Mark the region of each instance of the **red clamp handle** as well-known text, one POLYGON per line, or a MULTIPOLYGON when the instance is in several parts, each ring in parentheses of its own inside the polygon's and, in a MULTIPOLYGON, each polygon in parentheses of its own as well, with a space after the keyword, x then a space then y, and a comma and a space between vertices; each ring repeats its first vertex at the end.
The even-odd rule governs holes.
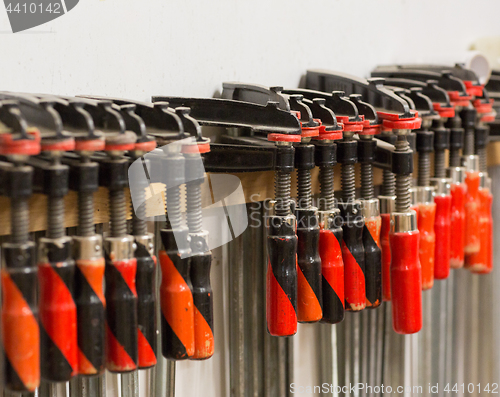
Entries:
POLYGON ((340 322, 344 319, 344 267, 341 248, 342 238, 342 228, 332 230, 324 229, 320 230, 319 245, 319 252, 321 259, 322 281, 323 305, 323 315, 322 322, 333 324, 340 322))
POLYGON ((478 253, 473 254, 466 256, 466 264, 470 271, 474 273, 485 274, 489 273, 493 270, 492 249, 492 242, 493 238, 492 231, 492 217, 491 212, 492 196, 488 189, 480 189, 479 192, 480 203, 481 203, 479 214, 479 227, 480 249, 478 253))
POLYGON ((418 332, 422 327, 422 296, 421 269, 418 255, 419 251, 420 232, 418 231, 390 233, 391 252, 392 250, 391 277, 392 309, 394 331, 401 334, 410 334, 418 332))

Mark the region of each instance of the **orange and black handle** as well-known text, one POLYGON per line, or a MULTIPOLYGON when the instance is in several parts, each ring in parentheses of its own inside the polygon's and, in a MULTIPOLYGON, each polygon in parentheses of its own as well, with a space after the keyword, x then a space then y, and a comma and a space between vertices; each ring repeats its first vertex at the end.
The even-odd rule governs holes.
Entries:
POLYGON ((491 212, 492 196, 486 184, 487 178, 486 174, 481 173, 481 187, 479 190, 480 205, 479 214, 479 227, 480 251, 477 253, 465 256, 465 262, 468 269, 474 273, 484 274, 489 273, 493 270, 492 251, 492 217, 491 212))
POLYGON ((97 235, 89 237, 73 236, 76 267, 75 272, 75 300, 77 308, 78 343, 78 374, 83 375, 96 375, 104 372, 105 362, 105 300, 103 288, 105 267, 105 261, 102 255, 102 238, 97 235), (85 258, 83 255, 86 250, 81 249, 83 245, 94 246, 91 257, 85 258))
POLYGON ((381 257, 382 269, 382 293, 384 301, 390 301, 391 299, 390 272, 391 258, 391 253, 389 236, 390 230, 390 213, 394 211, 395 201, 395 196, 380 196, 378 197, 380 204, 381 219, 380 238, 381 257))
POLYGON ((422 327, 422 296, 421 271, 419 257, 419 232, 416 226, 416 214, 412 211, 408 213, 393 213, 391 216, 391 225, 390 240, 392 257, 391 270, 391 280, 393 327, 394 331, 401 334, 411 334, 419 331, 422 327))
POLYGON ((3 374, 4 384, 7 389, 18 392, 33 392, 38 387, 40 380, 40 332, 38 320, 38 272, 35 260, 35 246, 33 242, 27 242, 22 244, 6 243, 2 245, 2 269, 1 273, 2 279, 2 334, 4 355, 3 356, 3 374))
POLYGON ((110 372, 123 373, 137 369, 138 361, 138 341, 137 298, 136 283, 137 261, 133 254, 133 237, 128 236, 118 238, 110 237, 105 239, 106 250, 105 256, 106 260, 105 273, 106 288, 105 292, 107 325, 106 330, 106 367, 110 372), (120 258, 119 253, 123 253, 120 258))
POLYGON ((327 211, 320 212, 320 222, 321 228, 319 238, 319 252, 321 260, 323 312, 323 317, 321 321, 325 323, 335 324, 341 322, 344 318, 344 266, 342 256, 342 237, 343 233, 338 209, 334 209, 331 214, 327 211))
POLYGON ((323 316, 322 307, 322 289, 321 258, 319 254, 319 236, 320 230, 318 220, 317 209, 305 209, 297 208, 296 212, 297 224, 297 230, 296 232, 298 241, 297 250, 297 318, 299 322, 316 322, 321 320, 323 316))
POLYGON ((296 223, 294 216, 291 215, 287 216, 272 216, 268 218, 269 226, 269 232, 267 242, 269 260, 267 273, 266 300, 267 308, 266 312, 268 332, 274 336, 289 336, 294 335, 297 331, 297 237, 295 233, 296 223))
MULTIPOLYGON (((212 261, 212 254, 204 242, 204 247, 208 249, 205 253, 196 254, 191 257, 191 265, 190 274, 194 307, 194 344, 195 348, 193 356, 190 358, 200 360, 210 358, 214 352, 214 336, 213 329, 214 325, 213 314, 213 293, 210 281, 210 272, 212 261)), ((197 245, 195 236, 192 236, 191 244, 197 245)))
POLYGON ((78 368, 77 319, 77 307, 74 299, 75 269, 75 263, 71 258, 71 237, 63 237, 57 239, 43 238, 39 239, 39 260, 38 269, 39 289, 40 343, 41 375, 46 380, 55 382, 68 381, 77 374, 78 368))
POLYGON ((432 288, 434 284, 435 251, 436 243, 436 236, 434 228, 436 211, 436 204, 433 200, 433 188, 429 187, 423 187, 423 193, 429 197, 423 199, 419 205, 418 228, 420 233, 419 252, 419 257, 421 266, 422 282, 422 289, 427 290, 432 288))
POLYGON ((162 346, 162 353, 165 358, 175 360, 187 359, 193 356, 195 351, 194 312, 193 296, 191 291, 190 268, 191 260, 188 239, 187 229, 180 228, 174 232, 171 228, 161 230, 161 238, 165 250, 158 252, 162 275, 160 290, 162 346), (183 246, 176 243, 176 236, 178 242, 182 242, 183 246))
POLYGON ((140 236, 135 238, 136 248, 135 255, 137 262, 136 284, 137 294, 137 317, 138 329, 137 333, 138 339, 138 367, 141 369, 149 368, 157 364, 156 321, 156 257, 151 254, 151 249, 153 238, 152 234, 146 236, 140 236))
POLYGON ((382 257, 380 245, 381 222, 381 217, 379 211, 379 204, 378 199, 362 200, 364 219, 364 225, 362 239, 365 252, 365 276, 366 308, 377 308, 382 302, 382 257))
POLYGON ((450 253, 450 268, 456 269, 464 266, 465 225, 465 202, 467 191, 467 187, 465 184, 465 170, 461 167, 452 167, 448 169, 448 174, 452 181, 450 187, 451 199, 451 229, 452 231, 450 253))
POLYGON ((365 252, 362 239, 363 235, 364 219, 361 213, 361 209, 360 202, 340 202, 339 206, 343 220, 343 232, 342 253, 344 265, 344 282, 345 304, 345 310, 352 311, 362 311, 366 306, 365 279, 365 252))

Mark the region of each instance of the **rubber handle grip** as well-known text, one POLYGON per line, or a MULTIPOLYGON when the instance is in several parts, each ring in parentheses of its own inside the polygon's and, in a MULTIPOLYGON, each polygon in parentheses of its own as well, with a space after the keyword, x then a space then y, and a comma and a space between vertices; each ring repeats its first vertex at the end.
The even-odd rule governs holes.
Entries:
POLYGON ((103 289, 105 266, 104 258, 89 260, 76 260, 76 267, 75 278, 76 282, 75 291, 75 300, 77 308, 78 346, 78 373, 81 375, 95 375, 103 372, 105 365, 105 299, 103 289))
POLYGON ((37 301, 38 293, 38 276, 35 261, 35 247, 33 243, 18 245, 8 243, 3 245, 2 250, 5 266, 1 271, 2 293, 2 338, 4 354, 3 359, 3 381, 6 388, 12 391, 21 392, 32 392, 38 387, 40 380, 40 336, 37 301))
POLYGON ((365 279, 365 253, 362 240, 364 223, 364 218, 351 212, 344 216, 343 235, 342 251, 344 266, 344 277, 345 307, 347 311, 358 311, 363 310, 366 306, 365 279))
POLYGON ((137 261, 136 286, 137 292, 138 350, 138 366, 140 369, 149 368, 157 364, 156 321, 156 257, 151 255, 144 245, 136 241, 137 247, 135 253, 137 261))
POLYGON ((78 367, 77 320, 77 311, 74 299, 75 263, 70 257, 71 249, 71 244, 69 240, 65 243, 61 244, 55 242, 45 241, 48 263, 38 263, 39 286, 40 343, 41 373, 42 378, 54 382, 68 381, 77 374, 78 367))
POLYGON ((137 369, 138 357, 138 335, 136 277, 137 267, 137 262, 136 258, 112 261, 106 256, 105 278, 106 284, 106 290, 105 294, 106 302, 106 317, 107 321, 106 334, 106 367, 109 371, 121 373, 131 371, 137 369))
POLYGON ((391 275, 393 328, 395 332, 402 334, 410 334, 418 332, 422 327, 422 294, 421 269, 418 256, 420 235, 419 231, 391 233, 390 240, 392 252, 391 275))
POLYGON ((436 211, 434 229, 436 236, 435 258, 434 269, 434 279, 445 279, 449 276, 450 270, 450 259, 451 237, 451 195, 439 195, 434 198, 436 206, 436 211))
POLYGON ((465 256, 465 261, 467 268, 472 272, 482 274, 490 273, 493 269, 492 254, 492 217, 491 212, 492 196, 487 189, 479 189, 479 196, 480 200, 479 223, 480 251, 477 253, 465 256))
POLYGON ((323 314, 322 322, 333 324, 341 322, 344 318, 344 267, 341 248, 342 238, 342 229, 339 227, 331 230, 324 229, 320 230, 319 243, 319 252, 321 259, 322 282, 323 314))
POLYGON ((298 240, 297 251, 297 318, 299 322, 316 322, 321 320, 323 316, 322 307, 322 287, 321 258, 319 254, 319 234, 320 230, 318 222, 317 215, 298 209, 296 212, 298 226, 296 231, 298 240))
POLYGON ((420 233, 419 252, 419 258, 421 266, 422 282, 422 289, 427 290, 432 288, 434 283, 435 251, 436 243, 436 236, 434 228, 436 211, 436 203, 419 203, 418 228, 420 233))
POLYGON ((375 216, 373 217, 365 218, 365 223, 363 231, 363 245, 365 252, 365 277, 366 299, 366 308, 375 308, 381 305, 382 299, 382 261, 380 244, 381 218, 380 216, 375 216))
MULTIPOLYGON (((297 237, 293 231, 283 223, 279 226, 276 235, 269 235, 267 239, 267 246, 269 259, 268 263, 266 293, 266 312, 268 332, 274 336, 289 336, 294 335, 297 331, 297 237)), ((270 223, 280 222, 279 217, 270 217, 270 223)))
MULTIPOLYGON (((177 360, 186 359, 193 356, 195 349, 194 326, 194 311, 193 296, 191 290, 191 284, 189 273, 191 258, 182 258, 177 253, 170 251, 160 251, 159 255, 162 277, 160 292, 162 319, 162 353, 165 358, 177 360)), ((175 238, 172 234, 171 239, 175 238)))
POLYGON ((195 350, 192 359, 206 359, 211 357, 214 352, 214 338, 213 329, 214 325, 213 314, 213 293, 210 281, 210 272, 212 261, 212 253, 209 251, 200 255, 194 255, 191 259, 191 268, 190 273, 192 285, 192 291, 194 307, 194 339, 195 350))
POLYGON ((456 269, 463 267, 464 263, 465 230, 465 202, 467 191, 467 187, 465 183, 461 184, 452 184, 451 187, 451 227, 452 233, 450 251, 450 268, 456 269))
POLYGON ((479 252, 480 248, 479 231, 478 232, 479 224, 479 218, 478 214, 480 205, 479 192, 480 179, 479 172, 466 172, 465 182, 467 186, 467 194, 465 204, 465 242, 464 251, 465 255, 468 255, 479 252))
POLYGON ((382 281, 383 301, 391 301, 390 271, 391 259, 391 253, 389 236, 390 228, 390 214, 381 214, 381 223, 380 242, 381 250, 382 272, 382 281))

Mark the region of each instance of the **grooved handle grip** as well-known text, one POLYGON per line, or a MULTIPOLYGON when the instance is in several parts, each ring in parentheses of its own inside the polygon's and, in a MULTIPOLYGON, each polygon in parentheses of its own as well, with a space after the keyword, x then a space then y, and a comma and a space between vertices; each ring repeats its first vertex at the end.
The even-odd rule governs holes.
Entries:
POLYGON ((466 175, 465 182, 467 186, 467 194, 465 204, 465 242, 464 251, 465 255, 468 255, 479 252, 480 248, 479 231, 478 232, 479 224, 479 216, 478 214, 480 206, 479 191, 480 179, 479 172, 467 172, 466 175))
POLYGON ((194 255, 191 259, 191 268, 190 272, 192 285, 192 291, 194 306, 194 342, 195 347, 193 359, 205 359, 209 358, 213 355, 214 351, 213 316, 213 293, 210 281, 210 272, 212 261, 212 253, 209 251, 200 255, 194 255))
POLYGON ((95 375, 103 372, 105 364, 105 299, 103 289, 105 266, 104 258, 90 260, 76 260, 76 275, 75 298, 77 309, 78 343, 78 373, 82 375, 95 375))
POLYGON ((419 252, 419 258, 421 266, 422 282, 422 289, 427 290, 432 288, 434 283, 435 251, 436 243, 436 235, 434 230, 436 210, 436 203, 419 203, 418 228, 420 233, 419 252))
POLYGON ((267 245, 269 258, 267 274, 267 288, 266 286, 267 297, 266 301, 267 307, 266 311, 268 331, 272 336, 289 336, 294 335, 297 331, 297 258, 296 254, 297 246, 297 236, 268 236, 267 245))
POLYGON ((136 258, 124 260, 114 261, 106 258, 105 276, 106 284, 106 317, 107 321, 106 336, 106 366, 109 371, 121 373, 131 371, 137 369, 138 357, 138 342, 137 301, 136 282, 137 262, 136 258))
MULTIPOLYGON (((298 227, 297 232, 298 243, 297 250, 297 262, 298 266, 297 283, 297 318, 299 322, 315 322, 320 321, 323 316, 322 309, 322 287, 321 260, 318 249, 319 239, 319 227, 311 228, 304 228, 298 227)), ((298 218, 299 223, 300 225, 300 218, 298 218)))
POLYGON ((436 214, 435 218, 434 229, 436 236, 435 258, 434 271, 434 279, 445 279, 449 276, 450 268, 451 227, 451 196, 449 195, 441 196, 443 195, 439 195, 434 198, 436 205, 436 214))
POLYGON ((464 263, 465 230, 465 200, 467 192, 467 187, 464 182, 463 184, 451 184, 451 227, 452 233, 450 251, 450 267, 454 269, 463 267, 464 263))
POLYGON ((381 214, 381 222, 380 243, 381 249, 382 271, 383 301, 391 301, 390 269, 391 261, 391 253, 389 236, 390 230, 390 214, 381 214))
POLYGON ((49 253, 49 258, 53 258, 51 262, 38 264, 38 270, 40 294, 39 306, 41 341, 40 348, 41 364, 41 376, 48 381, 68 381, 77 374, 78 367, 77 344, 77 308, 73 297, 74 291, 75 267, 74 261, 68 258, 69 244, 61 246, 50 242, 46 246, 49 253))
POLYGON ((410 232, 390 233, 390 240, 392 253, 391 274, 392 302, 393 327, 395 332, 402 334, 411 334, 419 331, 422 327, 422 297, 421 274, 420 262, 418 257, 420 234, 418 230, 410 232))
POLYGON ((365 218, 365 224, 363 232, 363 245, 365 252, 365 276, 366 298, 366 308, 375 308, 381 305, 382 299, 382 261, 380 244, 381 222, 381 216, 373 216, 375 217, 365 218))
POLYGON ((324 229, 320 230, 319 245, 319 251, 321 259, 322 281, 323 315, 322 322, 333 324, 341 322, 344 318, 344 267, 341 248, 342 238, 342 230, 341 227, 331 230, 324 229))
POLYGON ((366 306, 365 279, 365 253, 362 239, 364 222, 361 216, 358 220, 344 222, 343 231, 343 236, 342 251, 344 266, 344 280, 345 302, 345 309, 349 311, 358 311, 363 310, 366 306))
POLYGON ((151 256, 143 245, 137 242, 136 254, 137 264, 136 284, 137 294, 137 310, 138 332, 138 366, 140 369, 149 368, 157 364, 156 356, 157 352, 156 333, 156 256, 151 256))
POLYGON ((491 212, 492 196, 487 189, 479 189, 479 195, 481 204, 479 214, 479 225, 480 251, 477 253, 465 256, 465 262, 468 269, 472 272, 482 274, 490 273, 493 269, 492 252, 492 217, 491 212))
MULTIPOLYGON (((194 311, 193 296, 191 290, 191 282, 189 276, 189 270, 191 258, 182 258, 175 252, 160 251, 159 255, 162 277, 160 292, 162 319, 162 352, 165 358, 177 360, 186 359, 193 356, 195 349, 194 322, 194 311)), ((172 233, 171 238, 175 238, 172 233)))
POLYGON ((33 243, 28 247, 17 247, 12 244, 7 244, 2 247, 2 252, 6 267, 1 271, 2 293, 2 339, 4 352, 3 359, 3 380, 6 389, 18 392, 32 392, 38 387, 40 380, 40 332, 38 318, 37 296, 38 296, 37 268, 34 262, 35 255, 33 243), (16 263, 21 257, 23 263, 16 263))

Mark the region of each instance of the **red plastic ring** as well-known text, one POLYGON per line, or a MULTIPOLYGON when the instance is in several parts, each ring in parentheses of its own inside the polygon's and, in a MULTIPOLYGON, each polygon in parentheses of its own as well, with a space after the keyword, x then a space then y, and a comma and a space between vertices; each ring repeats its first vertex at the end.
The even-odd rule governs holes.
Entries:
POLYGON ((0 154, 7 155, 25 154, 26 155, 37 155, 40 153, 41 149, 40 141, 36 139, 31 140, 27 139, 13 140, 11 133, 0 134, 0 154))
POLYGON ((69 138, 62 141, 52 143, 44 144, 43 140, 42 139, 41 146, 41 150, 44 151, 73 151, 75 148, 75 141, 73 138, 69 138))
POLYGON ((400 120, 396 121, 392 120, 383 120, 383 126, 387 128, 392 130, 397 129, 415 129, 420 128, 421 124, 421 119, 417 118, 410 120, 400 120))
POLYGON ((379 124, 380 125, 375 125, 371 126, 369 125, 364 127, 362 133, 361 131, 360 135, 376 135, 381 133, 381 125, 379 124))
POLYGON ((268 141, 277 142, 300 142, 301 140, 301 135, 294 134, 292 135, 285 134, 271 133, 273 134, 268 134, 268 141))
POLYGON ((433 106, 434 110, 438 112, 441 118, 451 118, 455 116, 455 109, 452 107, 442 107, 441 103, 433 103, 433 106))
POLYGON ((131 142, 133 143, 117 144, 108 144, 106 143, 104 151, 126 151, 133 150, 135 147, 135 142, 131 142))
POLYGON ((105 150, 104 149, 105 147, 105 143, 104 139, 96 139, 92 140, 76 140, 75 143, 75 151, 92 151, 92 152, 105 150))
POLYGON ((156 141, 152 140, 154 141, 140 142, 135 143, 135 147, 134 150, 149 152, 155 149, 156 147, 156 141))
POLYGON ((194 154, 198 153, 201 154, 210 152, 210 143, 198 143, 196 144, 191 144, 183 145, 181 151, 182 153, 187 154, 194 154))

